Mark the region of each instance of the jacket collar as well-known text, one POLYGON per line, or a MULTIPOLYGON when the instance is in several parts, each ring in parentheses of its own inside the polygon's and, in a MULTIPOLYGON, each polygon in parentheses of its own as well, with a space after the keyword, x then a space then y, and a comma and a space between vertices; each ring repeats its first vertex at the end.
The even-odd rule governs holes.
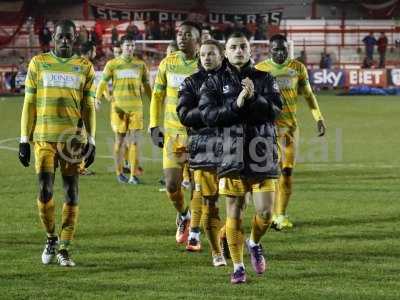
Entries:
POLYGON ((246 76, 251 73, 251 72, 253 68, 253 64, 252 66, 251 58, 241 69, 239 72, 236 67, 235 67, 227 61, 226 64, 227 67, 225 68, 231 73, 236 74, 240 76, 246 76))
POLYGON ((200 59, 199 60, 198 67, 200 72, 209 75, 214 75, 222 70, 226 69, 227 63, 224 58, 221 65, 218 69, 216 69, 210 71, 206 71, 202 65, 201 66, 200 59))

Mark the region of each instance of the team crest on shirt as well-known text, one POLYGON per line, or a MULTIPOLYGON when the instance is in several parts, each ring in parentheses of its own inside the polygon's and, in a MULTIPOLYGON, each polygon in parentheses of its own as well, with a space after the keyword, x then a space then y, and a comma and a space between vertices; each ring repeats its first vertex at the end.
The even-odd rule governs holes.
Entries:
POLYGON ((230 89, 229 85, 225 85, 225 87, 224 85, 222 90, 223 94, 225 94, 229 93, 230 89))
POLYGON ((50 64, 46 63, 42 63, 42 68, 45 69, 49 69, 50 68, 50 64))
POLYGON ((274 92, 278 93, 279 91, 279 87, 276 81, 273 82, 273 87, 272 85, 274 92))
POLYGON ((76 72, 80 72, 81 71, 81 67, 79 66, 73 66, 73 71, 76 72))
POLYGON ((297 74, 296 70, 292 69, 288 69, 288 75, 294 77, 292 76, 296 76, 296 72, 297 74))

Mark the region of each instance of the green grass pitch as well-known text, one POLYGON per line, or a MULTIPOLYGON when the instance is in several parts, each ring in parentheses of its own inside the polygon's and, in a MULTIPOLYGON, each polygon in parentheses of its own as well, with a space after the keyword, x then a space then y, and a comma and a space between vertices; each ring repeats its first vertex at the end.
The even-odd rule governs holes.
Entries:
MULTIPOLYGON (((175 245, 175 212, 164 193, 158 192, 158 179, 161 173, 160 152, 151 147, 148 136, 144 134, 142 151, 144 170, 143 185, 135 186, 119 185, 115 179, 111 154, 113 136, 109 124, 109 106, 104 104, 98 115, 97 159, 92 168, 97 175, 80 179, 80 218, 72 253, 77 264, 77 268, 62 268, 56 265, 42 266, 40 257, 44 242, 44 234, 37 215, 36 200, 37 185, 33 166, 26 170, 17 161, 17 151, 22 97, 0 99, 0 299, 400 299, 400 163, 399 120, 400 102, 398 97, 338 97, 331 94, 323 94, 318 97, 328 128, 328 136, 318 140, 314 123, 304 101, 299 103, 299 116, 301 131, 299 162, 295 170, 294 194, 288 211, 296 226, 291 232, 267 232, 262 241, 269 260, 269 269, 264 276, 257 276, 252 272, 248 255, 244 255, 249 281, 246 285, 233 286, 228 282, 232 266, 216 269, 212 267, 209 249, 203 234, 204 251, 197 254, 185 252, 183 247, 175 245)), ((61 181, 58 173, 56 180, 55 198, 57 206, 57 220, 59 225, 62 199, 61 181)), ((246 215, 245 228, 248 234, 253 208, 250 204, 246 215)))

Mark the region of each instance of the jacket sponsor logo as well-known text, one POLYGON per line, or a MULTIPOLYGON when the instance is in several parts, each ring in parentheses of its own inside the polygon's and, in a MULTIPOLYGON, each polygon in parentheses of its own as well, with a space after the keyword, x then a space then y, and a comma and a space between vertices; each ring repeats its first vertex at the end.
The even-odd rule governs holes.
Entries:
POLYGON ((337 71, 324 69, 322 70, 311 71, 311 79, 313 84, 316 85, 329 85, 335 87, 337 87, 341 85, 344 77, 344 72, 339 70, 340 71, 337 71))
POLYGON ((128 79, 132 78, 135 79, 139 78, 139 71, 135 69, 125 69, 123 70, 118 70, 116 71, 116 75, 117 79, 128 79))
POLYGON ((277 93, 279 92, 279 87, 276 81, 275 82, 274 80, 273 85, 272 87, 274 92, 277 93))
POLYGON ((80 76, 74 74, 58 72, 44 72, 43 75, 43 86, 46 87, 56 87, 63 88, 67 87, 68 88, 79 89, 81 81, 80 76))
POLYGON ((229 85, 225 85, 224 87, 223 85, 223 94, 229 93, 230 89, 229 85))
POLYGON ((183 82, 186 77, 188 77, 187 75, 183 74, 169 73, 167 78, 168 82, 168 85, 171 87, 178 88, 183 82))

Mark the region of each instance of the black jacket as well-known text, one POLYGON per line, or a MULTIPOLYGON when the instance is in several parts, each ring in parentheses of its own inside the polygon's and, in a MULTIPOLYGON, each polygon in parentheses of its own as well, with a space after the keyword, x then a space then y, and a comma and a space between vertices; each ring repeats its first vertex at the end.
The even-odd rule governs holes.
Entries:
POLYGON ((279 174, 277 141, 274 123, 281 111, 282 104, 276 81, 270 73, 258 71, 249 63, 239 71, 234 67, 228 64, 222 72, 209 78, 202 86, 199 107, 203 121, 209 126, 219 128, 218 136, 223 140, 223 149, 222 158, 217 170, 220 177, 229 176, 237 176, 261 180, 268 178, 277 178, 279 174), (236 101, 242 89, 241 80, 248 77, 254 82, 255 92, 251 99, 247 99, 243 107, 239 108, 236 101))
POLYGON ((221 141, 217 139, 217 128, 213 127, 214 128, 209 127, 203 122, 200 111, 198 107, 200 98, 200 89, 203 83, 210 77, 222 71, 226 64, 224 64, 216 71, 207 71, 200 66, 199 71, 186 78, 180 87, 178 97, 179 95, 179 101, 177 107, 177 113, 181 123, 187 127, 188 135, 189 166, 194 169, 216 169, 220 161, 220 155, 222 152, 222 145, 221 141))

